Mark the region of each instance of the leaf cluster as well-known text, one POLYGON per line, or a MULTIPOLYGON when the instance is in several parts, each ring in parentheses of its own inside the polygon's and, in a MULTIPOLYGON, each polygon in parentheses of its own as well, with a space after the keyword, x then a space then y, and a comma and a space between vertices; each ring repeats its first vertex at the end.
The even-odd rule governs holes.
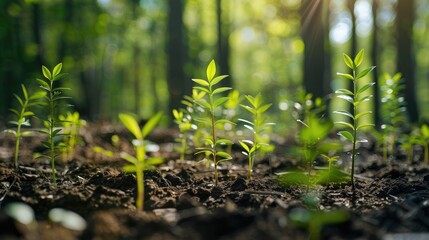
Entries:
POLYGON ((161 111, 150 118, 146 124, 141 129, 137 121, 132 115, 124 113, 119 114, 119 118, 125 127, 131 132, 135 139, 132 142, 135 148, 136 152, 136 156, 133 156, 125 152, 121 152, 121 157, 131 164, 124 166, 124 171, 129 172, 134 172, 141 171, 153 168, 153 166, 163 163, 163 158, 151 158, 147 159, 146 156, 145 144, 144 141, 147 136, 156 126, 160 121, 163 115, 161 111))
POLYGON ((252 134, 252 140, 248 139, 240 141, 239 142, 245 151, 241 153, 249 157, 249 170, 248 175, 250 178, 250 172, 253 166, 253 162, 255 158, 257 151, 268 144, 262 140, 262 134, 270 130, 273 123, 267 122, 267 118, 265 114, 267 110, 271 107, 271 104, 264 104, 262 100, 262 95, 258 94, 254 97, 250 95, 244 95, 249 105, 240 104, 241 107, 246 110, 252 115, 251 120, 241 119, 243 118, 237 119, 244 123, 244 127, 248 129, 252 134))
POLYGON ((361 64, 363 60, 364 56, 364 50, 361 50, 356 56, 353 61, 347 54, 343 54, 344 61, 347 66, 352 70, 352 74, 344 73, 336 73, 339 75, 344 77, 349 80, 353 81, 353 91, 346 89, 339 89, 335 91, 337 97, 346 101, 352 105, 354 110, 352 113, 348 111, 340 110, 332 112, 344 116, 351 120, 352 123, 344 121, 339 121, 335 123, 346 127, 350 131, 340 131, 339 134, 340 135, 352 142, 356 141, 354 132, 357 132, 359 129, 370 126, 374 126, 371 124, 358 124, 360 118, 366 115, 372 114, 371 110, 357 113, 358 107, 364 102, 369 101, 372 97, 372 95, 365 95, 365 92, 373 86, 375 85, 375 82, 368 83, 362 86, 359 86, 358 81, 372 71, 376 67, 374 66, 368 67, 361 71, 358 71, 358 68, 361 64))
POLYGON ((216 131, 215 133, 216 126, 228 123, 235 124, 226 119, 215 119, 215 110, 223 106, 229 99, 227 97, 223 97, 220 95, 232 89, 229 87, 220 87, 217 85, 229 75, 215 76, 216 72, 216 65, 213 59, 209 64, 206 70, 206 75, 207 79, 193 79, 191 80, 197 84, 192 88, 200 93, 204 93, 204 96, 198 95, 199 98, 193 98, 193 102, 195 103, 210 115, 205 118, 198 118, 194 120, 210 124, 211 132, 204 140, 206 147, 197 148, 198 152, 196 154, 204 153, 212 156, 214 160, 215 166, 221 162, 230 160, 233 158, 226 152, 217 150, 218 146, 232 144, 231 140, 216 137, 216 131), (221 159, 217 159, 217 157, 221 157, 221 159))

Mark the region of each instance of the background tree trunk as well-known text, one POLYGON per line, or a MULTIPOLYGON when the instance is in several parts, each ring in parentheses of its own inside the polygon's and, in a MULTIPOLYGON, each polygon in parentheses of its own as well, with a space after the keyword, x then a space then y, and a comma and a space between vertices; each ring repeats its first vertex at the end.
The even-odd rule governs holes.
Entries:
POLYGON ((229 4, 229 1, 216 0, 217 17, 218 47, 218 56, 219 62, 218 64, 220 68, 218 74, 226 75, 230 75, 229 77, 225 79, 222 83, 225 86, 232 86, 232 81, 230 71, 229 64, 229 34, 230 36, 229 29, 229 12, 223 9, 230 9, 225 7, 225 4, 229 4))
POLYGON ((380 102, 380 93, 379 70, 379 65, 378 60, 379 46, 378 33, 379 29, 377 21, 379 5, 379 0, 373 0, 372 7, 373 29, 372 33, 371 46, 371 55, 372 65, 377 67, 372 71, 373 79, 376 84, 374 88, 374 115, 373 113, 374 119, 374 123, 377 129, 380 129, 381 125, 380 102))
POLYGON ((396 7, 397 14, 395 23, 396 25, 397 54, 397 71, 402 73, 405 80, 405 90, 404 94, 407 105, 407 109, 409 120, 413 123, 417 122, 419 118, 418 108, 416 99, 415 73, 415 58, 413 50, 413 27, 415 16, 415 0, 398 0, 396 7))
POLYGON ((302 0, 301 5, 301 34, 305 47, 304 53, 303 76, 303 82, 306 93, 312 93, 314 98, 320 97, 321 98, 325 97, 329 92, 325 84, 327 81, 325 71, 326 67, 325 48, 325 34, 323 16, 323 1, 319 0, 315 1, 309 0, 302 0))
MULTIPOLYGON (((141 68, 140 70, 141 64, 141 50, 139 46, 139 42, 136 40, 134 40, 133 47, 133 64, 134 62, 133 71, 133 80, 132 78, 134 85, 134 113, 139 117, 140 117, 141 111, 140 112, 141 108, 140 100, 142 99, 141 92, 141 68)), ((140 1, 138 0, 133 0, 131 5, 132 15, 132 20, 137 26, 137 22, 139 17, 140 1)))
POLYGON ((167 43, 167 77, 169 92, 169 112, 182 106, 180 102, 183 98, 184 95, 190 95, 192 84, 192 80, 185 77, 184 67, 186 59, 186 51, 184 39, 183 11, 184 9, 184 0, 169 0, 168 4, 167 43))

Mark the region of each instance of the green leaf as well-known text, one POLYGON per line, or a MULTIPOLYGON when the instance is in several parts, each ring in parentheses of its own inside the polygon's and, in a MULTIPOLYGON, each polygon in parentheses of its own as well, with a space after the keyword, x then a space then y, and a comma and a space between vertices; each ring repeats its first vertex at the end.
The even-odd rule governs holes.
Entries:
POLYGON ((221 151, 217 152, 216 151, 216 156, 223 157, 221 158, 228 159, 232 159, 232 158, 228 153, 221 151))
POLYGON ((425 138, 429 138, 429 129, 428 125, 424 124, 421 126, 421 132, 424 137, 425 138))
POLYGON ((191 80, 198 84, 206 87, 209 86, 209 82, 205 81, 207 80, 199 79, 193 79, 191 80))
POLYGON ((152 157, 154 158, 150 158, 145 161, 145 164, 150 165, 158 165, 163 163, 164 161, 164 159, 160 157, 152 157))
POLYGON ((131 155, 125 152, 121 152, 120 155, 120 157, 129 162, 135 165, 138 165, 139 163, 138 159, 131 155))
POLYGON ((15 136, 17 135, 17 132, 15 130, 7 129, 2 132, 6 133, 11 134, 15 136))
POLYGON ((215 125, 229 123, 229 124, 236 125, 236 124, 229 120, 225 119, 220 119, 216 121, 215 120, 215 125))
POLYGON ((195 103, 204 108, 211 110, 211 106, 207 101, 203 100, 195 100, 194 99, 195 103))
MULTIPOLYGON (((224 92, 233 89, 229 87, 221 87, 216 89, 212 92, 213 95, 216 94, 224 92)), ((228 99, 229 101, 229 98, 228 99)))
POLYGON ((197 155, 202 153, 206 154, 213 155, 213 150, 209 149, 204 149, 200 151, 198 151, 193 155, 197 155))
POLYGON ((356 75, 356 80, 357 80, 365 76, 375 68, 375 66, 370 66, 372 67, 369 67, 358 73, 357 77, 356 75))
POLYGON ((144 126, 142 130, 142 138, 145 138, 156 126, 160 121, 163 115, 162 112, 158 112, 158 113, 151 117, 148 121, 144 126))
POLYGON ((228 101, 230 99, 227 97, 222 97, 216 100, 215 101, 213 105, 213 109, 214 109, 222 105, 228 101))
POLYGON ((335 124, 343 125, 353 130, 354 130, 354 126, 351 124, 347 122, 341 121, 337 121, 339 122, 335 122, 335 124))
POLYGON ((50 81, 52 78, 52 77, 51 73, 47 67, 43 66, 42 67, 42 72, 45 78, 49 79, 50 81))
POLYGON ((50 142, 47 141, 43 141, 41 142, 44 147, 46 148, 50 148, 51 145, 50 142))
POLYGON ((133 173, 138 171, 137 167, 134 165, 126 165, 122 167, 122 169, 124 172, 133 173))
POLYGON ((333 113, 334 113, 346 116, 352 119, 354 119, 354 117, 351 113, 344 111, 333 111, 333 113))
POLYGON ((224 79, 225 78, 229 76, 227 75, 221 75, 216 77, 209 83, 213 86, 215 85, 224 79))
POLYGON ((338 95, 337 97, 345 100, 351 103, 352 104, 354 104, 354 100, 351 96, 347 95, 338 95))
POLYGON ((334 92, 337 94, 341 94, 353 96, 355 94, 349 90, 345 89, 339 89, 334 92))
POLYGON ((337 72, 337 75, 342 76, 348 78, 346 79, 354 80, 353 76, 351 75, 350 74, 337 72))
POLYGON ((30 111, 27 111, 23 113, 22 117, 34 116, 35 114, 34 113, 30 111))
POLYGON ((356 115, 356 120, 365 115, 372 114, 372 111, 364 111, 366 112, 362 112, 356 115))
POLYGON ((212 82, 211 81, 215 75, 216 71, 216 65, 214 59, 209 63, 209 64, 206 71, 207 78, 208 82, 212 82))
POLYGON ((252 132, 255 133, 255 130, 253 126, 248 125, 244 125, 244 127, 248 129, 252 132))
POLYGON ((40 79, 36 79, 36 80, 40 85, 44 87, 44 89, 50 89, 50 85, 44 80, 40 79))
POLYGON ((369 101, 372 97, 372 95, 367 96, 363 97, 354 103, 355 106, 358 106, 359 105, 363 102, 369 101))
POLYGON ((346 131, 342 131, 338 132, 339 135, 347 139, 352 142, 354 142, 354 138, 352 134, 350 132, 346 131))
POLYGON ((42 91, 38 91, 36 92, 28 98, 30 99, 28 100, 34 100, 42 98, 46 96, 47 94, 46 92, 42 91))
POLYGON ((356 67, 356 68, 360 66, 363 60, 364 56, 364 50, 362 50, 364 49, 360 50, 358 54, 356 56, 354 60, 354 64, 356 67))
POLYGON ((29 96, 28 98, 28 93, 26 88, 22 83, 21 85, 22 90, 24 98, 24 99, 28 100, 29 96))
POLYGON ((230 140, 226 139, 219 139, 215 142, 215 146, 224 145, 231 145, 234 143, 230 140))
POLYGON ((25 131, 20 134, 23 136, 27 136, 33 133, 31 132, 33 131, 25 131))
POLYGON ((203 92, 209 94, 210 93, 209 89, 204 88, 199 86, 196 86, 192 88, 203 92))
POLYGON ((62 69, 62 65, 63 67, 62 63, 58 63, 60 64, 57 64, 54 68, 52 72, 52 74, 55 78, 59 73, 60 75, 60 73, 62 69))
POLYGON ((375 125, 373 124, 361 124, 363 125, 359 125, 356 129, 358 130, 365 127, 372 127, 375 125))
POLYGON ((253 123, 245 119, 239 118, 238 121, 246 123, 251 125, 255 125, 253 123))
POLYGON ((343 53, 343 56, 345 64, 351 69, 355 69, 354 63, 352 59, 347 54, 343 53))
POLYGON ((21 108, 22 107, 24 106, 24 102, 23 101, 18 95, 14 94, 13 94, 16 99, 17 99, 20 104, 21 108))
POLYGON ((256 110, 255 109, 251 107, 246 105, 241 105, 240 103, 241 108, 242 107, 254 115, 256 114, 256 110))
POLYGON ((143 139, 142 132, 141 134, 140 128, 135 118, 132 116, 128 114, 124 113, 120 113, 119 116, 119 118, 125 127, 133 134, 135 138, 140 140, 143 139))
POLYGON ((257 109, 257 111, 260 115, 261 114, 265 112, 270 108, 272 104, 266 104, 262 106, 257 109))
POLYGON ((10 111, 14 113, 17 117, 20 117, 20 114, 17 110, 13 109, 9 109, 10 111))
POLYGON ((53 91, 62 91, 67 90, 65 91, 70 90, 71 90, 71 88, 59 87, 58 88, 54 88, 53 91))
POLYGON ((357 90, 357 94, 359 94, 365 91, 371 87, 375 85, 375 82, 370 82, 372 83, 369 83, 363 86, 357 90))
POLYGON ((59 80, 63 78, 68 74, 65 73, 61 73, 57 75, 53 78, 53 81, 55 81, 59 80))
POLYGON ((239 144, 247 151, 245 152, 250 152, 250 149, 247 145, 247 144, 242 141, 239 141, 239 144))

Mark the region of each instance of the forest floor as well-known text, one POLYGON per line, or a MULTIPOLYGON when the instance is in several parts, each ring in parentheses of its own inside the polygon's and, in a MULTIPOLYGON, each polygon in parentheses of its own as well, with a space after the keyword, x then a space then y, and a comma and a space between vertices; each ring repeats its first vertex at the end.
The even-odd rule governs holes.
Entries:
MULTIPOLYGON (((401 161, 382 162, 376 154, 364 149, 358 163, 355 193, 348 183, 309 187, 294 185, 281 185, 275 173, 295 167, 297 162, 277 152, 256 164, 251 181, 246 179, 246 160, 237 153, 236 159, 221 166, 219 184, 214 186, 212 169, 195 161, 176 161, 178 154, 172 151, 173 131, 166 129, 157 129, 149 138, 161 148, 153 154, 166 158, 165 163, 155 170, 145 172, 145 212, 138 212, 135 207, 136 183, 134 175, 122 172, 121 168, 126 162, 118 157, 118 153, 123 150, 131 152, 130 137, 124 129, 106 124, 100 124, 86 128, 83 137, 84 146, 77 147, 74 159, 66 163, 57 161, 57 187, 51 184, 50 163, 44 160, 30 160, 32 153, 42 151, 38 135, 24 139, 19 169, 15 170, 10 161, 13 139, 3 135, 0 139, 0 155, 3 159, 0 163, 0 201, 2 211, 0 215, 0 239, 60 239, 112 239, 309 239, 420 239, 429 239, 429 169, 418 164, 408 165, 401 161), (53 208, 61 208, 75 212, 86 220, 86 229, 73 230, 65 224, 49 220, 48 213, 53 208), (5 210, 8 203, 25 202, 34 210, 37 223, 23 224, 9 217, 5 210), (91 150, 95 145, 114 151, 114 157, 104 156, 91 150), (120 146, 113 147, 110 140, 115 133, 120 136, 120 146)), ((287 144, 279 143, 277 149, 288 148, 287 144)))

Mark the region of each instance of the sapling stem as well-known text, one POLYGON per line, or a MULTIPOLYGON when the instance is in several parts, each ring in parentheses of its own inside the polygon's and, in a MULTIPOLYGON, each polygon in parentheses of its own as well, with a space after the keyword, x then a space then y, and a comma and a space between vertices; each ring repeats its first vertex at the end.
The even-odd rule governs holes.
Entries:
POLYGON ((58 87, 54 87, 54 83, 65 76, 65 74, 61 73, 62 67, 62 63, 58 63, 53 69, 52 72, 44 66, 42 66, 42 72, 46 80, 38 79, 36 80, 41 84, 40 88, 46 92, 47 94, 45 98, 48 106, 48 116, 44 123, 46 130, 39 131, 42 133, 48 135, 48 142, 41 142, 49 151, 49 155, 43 155, 50 160, 51 165, 52 179, 54 185, 57 185, 55 162, 57 154, 56 151, 62 147, 58 145, 54 141, 56 137, 66 135, 60 133, 61 129, 56 129, 58 123, 57 119, 57 115, 58 101, 62 99, 66 99, 70 98, 61 96, 63 90, 69 90, 68 88, 58 87))
POLYGON ((352 123, 340 121, 335 123, 345 126, 348 130, 339 131, 339 135, 350 141, 352 143, 351 162, 351 182, 353 193, 355 190, 355 183, 354 179, 355 163, 357 154, 358 132, 359 129, 367 126, 373 126, 373 124, 359 124, 359 120, 362 116, 371 114, 373 113, 369 111, 358 113, 358 106, 362 103, 370 100, 373 95, 362 96, 361 94, 370 88, 375 84, 374 82, 368 83, 361 87, 358 86, 358 80, 362 78, 372 71, 375 67, 369 67, 359 72, 357 70, 364 58, 364 52, 362 49, 353 60, 349 55, 343 54, 345 64, 352 70, 352 74, 342 73, 336 73, 353 82, 353 91, 346 89, 339 89, 335 92, 338 94, 338 98, 345 100, 353 105, 353 110, 351 113, 346 111, 333 111, 337 114, 348 117, 352 123))
POLYGON ((223 151, 218 151, 217 148, 221 145, 233 144, 230 140, 224 139, 218 139, 216 132, 216 124, 227 123, 235 124, 226 119, 216 119, 215 114, 215 110, 223 105, 228 101, 228 97, 223 97, 215 98, 216 95, 230 90, 232 88, 226 87, 215 87, 215 85, 222 81, 228 75, 223 75, 215 77, 216 71, 216 65, 213 59, 209 64, 206 70, 207 80, 203 79, 191 79, 198 85, 193 87, 193 90, 205 92, 207 97, 196 98, 193 96, 194 103, 208 112, 209 115, 197 120, 210 126, 208 130, 210 136, 205 137, 205 141, 206 147, 197 148, 198 152, 194 154, 203 153, 207 155, 212 156, 212 160, 214 165, 214 179, 216 186, 218 183, 218 174, 217 169, 220 162, 231 160, 232 158, 229 154, 223 151))

